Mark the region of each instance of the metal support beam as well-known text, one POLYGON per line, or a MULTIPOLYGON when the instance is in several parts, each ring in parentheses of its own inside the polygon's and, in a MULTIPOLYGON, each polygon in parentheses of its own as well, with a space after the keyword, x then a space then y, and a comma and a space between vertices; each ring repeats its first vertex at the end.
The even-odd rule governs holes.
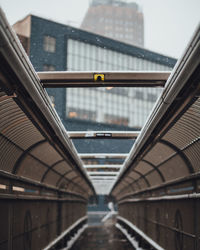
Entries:
POLYGON ((82 154, 78 154, 81 159, 124 159, 130 154, 114 154, 116 153, 106 154, 97 153, 91 154, 93 153, 89 154, 84 153, 82 154))
POLYGON ((136 139, 140 132, 141 131, 74 131, 72 132, 68 132, 68 135, 70 139, 136 139))
POLYGON ((142 161, 149 165, 157 172, 160 177, 163 183, 164 181, 165 183, 165 179, 162 173, 159 169, 160 168, 158 168, 153 164, 151 162, 144 159, 142 159, 142 161))
POLYGON ((116 180, 116 177, 104 177, 98 176, 96 177, 90 177, 91 180, 101 180, 105 181, 110 180, 114 180, 112 181, 116 180))
POLYGON ((52 88, 77 87, 118 87, 164 87, 165 84, 171 72, 103 72, 99 73, 91 72, 51 72, 38 72, 38 75, 43 86, 45 88, 51 87, 52 88))
POLYGON ((191 163, 187 156, 184 153, 184 152, 173 144, 168 141, 161 139, 163 140, 158 141, 161 143, 162 143, 167 146, 171 148, 178 153, 178 154, 182 159, 184 161, 185 165, 188 170, 188 171, 190 174, 195 172, 191 163))
POLYGON ((46 177, 49 172, 50 171, 58 164, 65 161, 66 160, 62 159, 58 161, 51 165, 52 166, 48 168, 43 175, 41 179, 41 182, 45 182, 44 181, 46 177))
POLYGON ((106 179, 106 181, 105 181, 101 179, 95 179, 97 180, 92 180, 92 183, 96 185, 97 184, 98 184, 102 187, 100 188, 104 188, 102 186, 102 181, 104 181, 104 185, 112 185, 113 183, 113 179, 109 180, 111 179, 106 179))
MULTIPOLYGON (((13 169, 12 173, 17 174, 19 170, 20 166, 22 162, 28 154, 29 156, 30 154, 30 152, 37 147, 38 147, 42 144, 47 142, 47 140, 45 139, 40 141, 39 141, 32 145, 24 151, 21 155, 17 160, 13 168, 13 169)), ((35 156, 30 155, 33 157, 35 156)))
POLYGON ((120 173, 119 172, 115 172, 103 171, 102 172, 100 171, 96 172, 98 171, 90 172, 88 171, 87 173, 91 176, 116 176, 120 173))
POLYGON ((96 168, 100 169, 107 168, 115 168, 120 169, 124 166, 121 164, 122 165, 118 165, 112 164, 114 165, 109 164, 111 165, 108 164, 106 165, 84 165, 84 168, 88 168, 86 169, 92 168, 96 168))

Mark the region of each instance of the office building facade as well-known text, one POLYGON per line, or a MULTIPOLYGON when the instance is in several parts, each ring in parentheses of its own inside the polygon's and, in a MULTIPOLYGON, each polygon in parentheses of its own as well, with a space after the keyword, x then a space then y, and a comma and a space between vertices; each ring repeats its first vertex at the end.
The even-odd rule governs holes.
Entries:
MULTIPOLYGON (((36 71, 47 71, 51 70, 66 71, 92 71, 96 72, 107 71, 170 71, 177 60, 141 48, 123 43, 98 35, 85 31, 31 15, 20 21, 15 24, 14 28, 25 46, 27 52, 36 71)), ((87 120, 104 124, 112 124, 140 129, 144 124, 146 119, 159 95, 161 90, 157 88, 153 89, 141 88, 134 89, 122 88, 114 88, 110 89, 102 88, 72 88, 70 89, 49 89, 48 91, 58 113, 64 123, 66 119, 75 120, 87 120)))
POLYGON ((81 25, 82 29, 89 31, 117 40, 130 44, 140 46, 144 46, 144 21, 143 14, 141 10, 137 4, 133 2, 128 2, 124 0, 92 0, 85 16, 81 25))

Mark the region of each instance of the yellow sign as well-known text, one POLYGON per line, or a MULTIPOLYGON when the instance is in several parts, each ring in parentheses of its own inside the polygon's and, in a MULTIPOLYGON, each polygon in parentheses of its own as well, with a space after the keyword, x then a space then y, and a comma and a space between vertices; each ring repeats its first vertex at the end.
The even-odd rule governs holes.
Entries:
POLYGON ((104 81, 105 79, 105 75, 103 74, 94 74, 94 81, 104 81))

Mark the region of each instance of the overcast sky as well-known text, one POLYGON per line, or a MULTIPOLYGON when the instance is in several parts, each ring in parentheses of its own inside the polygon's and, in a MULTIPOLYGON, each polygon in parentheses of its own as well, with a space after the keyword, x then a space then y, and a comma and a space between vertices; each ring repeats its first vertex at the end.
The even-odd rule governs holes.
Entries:
MULTIPOLYGON (((144 13, 145 31, 145 47, 151 50, 167 55, 178 58, 182 53, 197 26, 200 21, 200 0, 135 0, 141 7, 144 13)), ((10 24, 12 24, 21 19, 30 13, 66 24, 78 27, 80 24, 86 12, 89 5, 89 0, 10 0, 0 0, 0 5, 7 17, 10 24)))

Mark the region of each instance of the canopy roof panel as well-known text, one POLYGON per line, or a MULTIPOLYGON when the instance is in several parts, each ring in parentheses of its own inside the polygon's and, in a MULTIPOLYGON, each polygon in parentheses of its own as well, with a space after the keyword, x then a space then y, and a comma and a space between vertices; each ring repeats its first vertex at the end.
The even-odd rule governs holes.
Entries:
POLYGON ((95 193, 94 189, 72 143, 71 142, 63 125, 54 109, 46 92, 41 85, 40 81, 23 49, 18 39, 7 22, 2 12, 0 14, 0 77, 0 118, 0 174, 3 175, 17 176, 25 180, 28 180, 46 186, 51 186, 57 190, 62 189, 68 192, 75 192, 86 198, 95 193))
POLYGON ((199 172, 200 150, 200 70, 200 28, 199 26, 183 56, 179 61, 168 80, 165 88, 152 113, 141 132, 134 145, 129 156, 124 164, 124 168, 114 186, 111 193, 119 200, 124 198, 131 194, 136 194, 147 189, 155 188, 168 183, 197 175, 199 172), (128 177, 132 178, 132 183, 126 181, 128 177), (146 184, 141 185, 141 180, 146 184), (129 189, 132 185, 133 190, 129 189))

